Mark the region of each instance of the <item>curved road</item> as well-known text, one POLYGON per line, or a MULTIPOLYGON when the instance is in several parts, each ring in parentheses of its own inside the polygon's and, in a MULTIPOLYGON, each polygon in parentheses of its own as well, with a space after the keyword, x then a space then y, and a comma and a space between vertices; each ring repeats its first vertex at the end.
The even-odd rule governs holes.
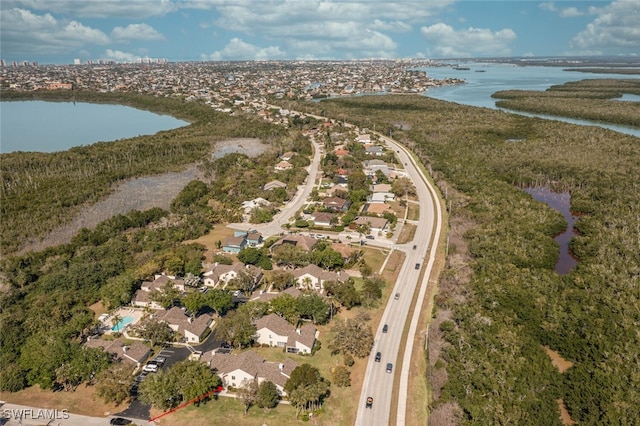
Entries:
MULTIPOLYGON (((358 409, 356 425, 389 425, 395 378, 399 378, 398 410, 396 415, 397 425, 405 425, 409 371, 414 339, 423 302, 428 286, 442 225, 442 214, 436 192, 407 149, 395 141, 381 134, 374 132, 393 150, 405 165, 406 174, 415 185, 419 206, 420 216, 417 222, 414 240, 410 243, 397 245, 390 241, 380 238, 375 241, 366 240, 368 244, 388 247, 406 252, 406 260, 400 272, 392 294, 399 294, 398 299, 391 297, 387 304, 375 337, 374 347, 369 358, 358 409), (404 349, 400 347, 403 330, 409 319, 409 330, 404 349), (375 399, 371 409, 365 409, 365 400, 370 396, 375 399), (401 370, 398 374, 396 370, 400 354, 403 356, 401 370), (381 362, 375 362, 374 358, 377 351, 382 353, 381 362), (386 373, 387 362, 394 366, 392 373, 386 373), (410 308, 414 297, 417 297, 416 306, 411 313, 410 308), (387 333, 382 333, 382 328, 385 323, 389 328, 387 333)), ((304 186, 299 187, 295 197, 277 214, 271 222, 264 224, 238 223, 227 225, 232 228, 245 230, 256 229, 266 236, 280 234, 283 226, 303 205, 310 195, 315 183, 321 158, 321 149, 312 137, 311 141, 314 147, 314 157, 308 169, 309 174, 304 186)))
POLYGON ((429 281, 442 226, 441 211, 436 192, 409 153, 404 147, 391 139, 378 134, 383 141, 392 149, 396 150, 398 156, 406 165, 406 172, 415 185, 420 207, 420 214, 413 242, 409 244, 396 246, 406 252, 406 260, 400 272, 392 294, 399 294, 398 300, 391 296, 386 307, 376 334, 373 349, 369 359, 362 389, 356 421, 356 425, 388 425, 390 421, 395 377, 400 379, 396 425, 404 425, 406 421, 406 407, 410 362, 417 325, 429 281), (405 346, 401 352, 400 346, 402 334, 410 314, 412 314, 405 346), (373 397, 373 407, 365 409, 366 397, 373 397), (418 288, 417 302, 413 312, 409 310, 416 293, 418 288), (400 353, 403 354, 401 372, 396 371, 400 353), (388 373, 386 367, 389 362, 393 365, 393 373, 388 373), (381 362, 376 362, 374 358, 377 352, 381 352, 381 362), (382 333, 382 327, 388 324, 388 333, 382 333), (428 261, 423 264, 428 253, 428 261), (412 244, 416 245, 415 251, 412 244))

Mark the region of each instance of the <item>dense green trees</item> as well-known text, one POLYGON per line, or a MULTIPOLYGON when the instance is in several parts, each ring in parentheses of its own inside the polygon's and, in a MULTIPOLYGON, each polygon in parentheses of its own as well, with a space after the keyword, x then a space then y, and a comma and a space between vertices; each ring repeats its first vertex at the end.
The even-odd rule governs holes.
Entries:
MULTIPOLYGON (((208 366, 201 362, 185 360, 176 364, 168 370, 162 370, 155 374, 150 375, 139 385, 139 400, 163 410, 175 407, 187 401, 202 397, 222 384, 218 376, 214 374, 208 366)), ((205 401, 211 397, 206 397, 205 401)))
MULTIPOLYGON (((437 315, 449 320, 452 327, 430 333, 434 347, 443 348, 432 353, 429 372, 437 399, 431 406, 437 411, 451 403, 460 408, 463 424, 560 424, 556 399, 562 397, 574 421, 589 424, 632 424, 638 416, 639 395, 629 389, 640 388, 640 378, 629 369, 629 360, 640 358, 640 344, 636 336, 638 271, 640 267, 639 228, 635 225, 640 207, 640 190, 634 177, 640 176, 640 146, 635 138, 595 127, 577 126, 446 103, 422 97, 399 97, 389 96, 322 101, 321 105, 305 104, 304 108, 322 110, 334 117, 343 114, 361 127, 394 128, 394 136, 415 152, 442 188, 455 235, 465 236, 448 247, 452 257, 441 278, 437 315), (570 192, 572 211, 579 217, 571 247, 580 264, 563 277, 553 271, 559 250, 552 237, 566 227, 561 215, 518 188, 544 185, 557 192, 570 192), (553 368, 542 346, 551 347, 576 364, 562 375, 553 368), (434 375, 446 368, 446 383, 434 375), (394 123, 409 123, 405 130, 398 128, 394 123)), ((583 98, 578 102, 557 99, 552 105, 581 105, 599 111, 600 101, 594 103, 583 98)))
POLYGON ((124 363, 114 363, 108 368, 99 373, 96 378, 96 392, 99 397, 107 403, 113 403, 117 405, 130 399, 130 392, 135 380, 132 367, 124 363))

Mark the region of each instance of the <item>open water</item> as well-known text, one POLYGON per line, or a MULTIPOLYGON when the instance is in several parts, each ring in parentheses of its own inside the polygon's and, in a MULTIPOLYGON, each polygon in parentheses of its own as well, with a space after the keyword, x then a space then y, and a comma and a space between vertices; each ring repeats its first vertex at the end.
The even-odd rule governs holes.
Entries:
POLYGON ((124 106, 73 102, 13 101, 11 102, 0 102, 0 153, 8 153, 18 151, 53 152, 66 150, 73 147, 92 144, 101 141, 111 141, 143 135, 147 135, 188 125, 189 123, 167 115, 161 115, 124 106))
MULTIPOLYGON (((640 75, 629 75, 586 73, 573 71, 564 71, 562 67, 528 66, 518 66, 511 64, 483 63, 474 62, 470 63, 458 64, 457 68, 469 68, 468 70, 456 69, 452 67, 436 67, 422 68, 429 77, 437 79, 456 78, 465 80, 464 84, 446 86, 430 88, 426 95, 433 98, 467 105, 498 109, 494 103, 498 100, 490 97, 494 92, 505 90, 532 90, 543 91, 554 85, 561 85, 567 82, 588 79, 629 79, 640 78, 640 75)), ((584 120, 578 120, 552 116, 525 113, 507 110, 515 113, 583 125, 593 125, 640 137, 640 129, 624 126, 620 126, 584 120)), ((626 95, 617 100, 624 102, 638 102, 640 96, 626 95)))

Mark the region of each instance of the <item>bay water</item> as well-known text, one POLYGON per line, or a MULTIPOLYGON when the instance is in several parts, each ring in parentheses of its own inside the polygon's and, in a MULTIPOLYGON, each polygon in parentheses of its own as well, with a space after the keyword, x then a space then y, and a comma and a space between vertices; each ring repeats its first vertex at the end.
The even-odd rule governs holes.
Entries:
MULTIPOLYGON (((589 79, 633 79, 640 78, 638 74, 621 75, 617 74, 589 73, 573 71, 565 71, 563 67, 541 66, 518 66, 513 64, 472 62, 453 66, 431 67, 420 69, 426 72, 429 77, 436 79, 457 78, 466 81, 461 84, 430 88, 426 94, 427 97, 473 106, 498 109, 495 104, 498 99, 490 98, 493 93, 504 90, 525 90, 544 91, 553 85, 561 85, 567 82, 589 79)), ((522 115, 567 122, 574 124, 597 126, 607 128, 618 132, 640 137, 640 129, 627 126, 613 125, 605 123, 538 114, 532 114, 518 111, 502 110, 522 115)), ((621 102, 637 102, 639 97, 627 94, 617 100, 621 102)))

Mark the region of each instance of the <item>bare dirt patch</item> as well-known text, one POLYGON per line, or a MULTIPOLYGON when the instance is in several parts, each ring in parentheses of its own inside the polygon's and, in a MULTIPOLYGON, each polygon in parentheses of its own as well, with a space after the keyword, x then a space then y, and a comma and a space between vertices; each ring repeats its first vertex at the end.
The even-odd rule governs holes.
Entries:
MULTIPOLYGON (((38 251, 62 244, 69 243, 81 228, 87 228, 92 229, 100 223, 118 214, 125 214, 132 210, 142 211, 157 207, 168 210, 171 202, 190 181, 202 178, 195 164, 180 172, 175 172, 133 179, 114 185, 112 195, 92 205, 83 207, 75 218, 69 223, 54 230, 38 242, 29 243, 20 252, 38 251)), ((268 150, 269 146, 262 143, 260 139, 248 138, 238 138, 217 142, 211 157, 217 158, 228 154, 237 152, 252 156, 256 156, 268 150)))
POLYGON ((573 366, 573 362, 565 359, 557 352, 553 350, 546 346, 543 347, 545 351, 550 358, 554 366, 558 369, 560 373, 564 373, 567 369, 573 366))
POLYGON ((568 411, 562 398, 559 398, 556 400, 560 411, 560 416, 561 422, 565 425, 574 425, 578 423, 572 419, 568 411))

